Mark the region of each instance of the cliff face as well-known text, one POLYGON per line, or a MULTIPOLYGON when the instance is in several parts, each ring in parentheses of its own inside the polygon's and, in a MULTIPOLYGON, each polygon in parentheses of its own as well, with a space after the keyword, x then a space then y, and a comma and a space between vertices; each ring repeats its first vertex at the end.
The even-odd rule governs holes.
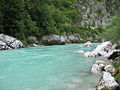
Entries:
POLYGON ((81 22, 76 24, 76 25, 87 26, 93 27, 95 28, 105 24, 109 22, 110 19, 109 19, 111 15, 119 14, 120 12, 120 7, 119 0, 77 0, 77 2, 76 6, 79 7, 80 12, 82 16, 82 18, 81 22))

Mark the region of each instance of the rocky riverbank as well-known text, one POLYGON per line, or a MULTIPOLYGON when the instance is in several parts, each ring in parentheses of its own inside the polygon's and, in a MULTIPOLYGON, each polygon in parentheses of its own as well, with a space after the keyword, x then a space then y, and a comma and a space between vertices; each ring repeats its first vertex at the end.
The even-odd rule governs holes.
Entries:
POLYGON ((102 44, 97 46, 93 51, 84 53, 85 56, 88 57, 93 57, 102 56, 108 59, 111 59, 109 60, 104 61, 106 60, 97 60, 93 66, 92 66, 90 71, 93 73, 97 74, 98 73, 102 73, 102 76, 96 87, 97 90, 119 90, 120 88, 120 86, 113 76, 115 74, 116 70, 112 64, 116 58, 117 59, 120 55, 120 50, 116 50, 116 48, 114 48, 118 45, 113 45, 111 42, 107 41, 108 42, 103 42, 102 44))
MULTIPOLYGON (((41 38, 41 40, 39 40, 35 37, 33 36, 29 36, 26 40, 27 45, 23 45, 25 44, 23 43, 19 40, 18 40, 15 38, 7 35, 1 34, 0 35, 0 50, 5 50, 14 49, 28 47, 45 46, 43 45, 61 45, 75 43, 82 43, 86 42, 86 39, 81 38, 79 34, 75 34, 67 35, 62 36, 53 34, 49 35, 46 35, 41 38)), ((91 37, 90 36, 87 40, 94 42, 100 42, 99 40, 95 40, 91 37)))
MULTIPOLYGON (((119 74, 120 74, 119 69, 120 71, 119 67, 120 63, 119 65, 120 62, 116 62, 116 60, 120 60, 120 50, 115 48, 119 47, 118 46, 114 44, 113 44, 109 41, 105 41, 107 42, 104 42, 96 47, 93 51, 87 52, 79 50, 81 51, 77 51, 77 53, 83 54, 86 57, 96 57, 101 56, 105 58, 107 60, 96 60, 95 64, 93 64, 90 70, 90 72, 94 73, 95 74, 101 73, 102 75, 100 80, 96 86, 96 89, 94 90, 120 90, 120 87, 119 82, 116 81, 120 81, 115 79, 117 78, 118 79, 120 77, 119 74), (115 67, 113 66, 118 65, 115 67)), ((93 46, 91 42, 88 42, 84 44, 84 47, 88 47, 89 48, 93 46)))

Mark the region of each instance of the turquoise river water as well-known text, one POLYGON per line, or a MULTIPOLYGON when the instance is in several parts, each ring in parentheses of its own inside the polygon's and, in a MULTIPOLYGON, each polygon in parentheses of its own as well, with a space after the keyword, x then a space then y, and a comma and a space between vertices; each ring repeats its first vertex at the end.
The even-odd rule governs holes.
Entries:
MULTIPOLYGON (((66 45, 61 45, 51 46, 37 47, 27 48, 12 50, 0 51, 0 90, 89 90, 90 88, 94 88, 97 82, 99 81, 100 75, 97 75, 90 73, 90 68, 97 58, 87 58, 82 55, 75 53, 75 51, 82 50, 86 51, 90 51, 94 48, 86 48, 81 44, 70 44, 66 45)), ((94 46, 96 45, 98 44, 94 44, 94 46)))

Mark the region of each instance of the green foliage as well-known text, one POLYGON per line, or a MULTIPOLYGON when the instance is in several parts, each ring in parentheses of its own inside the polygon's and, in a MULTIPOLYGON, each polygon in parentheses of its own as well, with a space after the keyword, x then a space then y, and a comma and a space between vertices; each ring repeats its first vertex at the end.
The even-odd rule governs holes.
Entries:
MULTIPOLYGON (((24 0, 4 0, 2 1, 1 1, 3 5, 2 9, 0 11, 4 12, 3 13, 3 16, 2 27, 4 27, 4 31, 1 31, 6 34, 11 35, 20 39, 25 39, 25 38, 27 34, 27 36, 31 34, 29 32, 33 33, 33 30, 36 30, 35 22, 33 21, 32 20, 30 16, 27 12, 24 7, 25 7, 25 5, 24 0), (30 30, 27 30, 28 29, 30 30)), ((2 17, 0 13, 0 18, 2 17)))
POLYGON ((117 82, 120 84, 120 60, 117 60, 113 62, 113 66, 115 67, 116 71, 114 74, 114 76, 117 82))
POLYGON ((1 11, 0 14, 0 33, 3 33, 4 32, 3 27, 3 15, 1 11))
POLYGON ((120 43, 120 16, 116 16, 114 17, 113 17, 111 21, 105 28, 104 37, 107 39, 105 40, 110 40, 114 43, 120 43))
POLYGON ((38 38, 39 40, 43 35, 54 34, 62 35, 65 34, 71 34, 76 33, 81 35, 81 37, 86 38, 91 36, 95 37, 94 36, 99 33, 89 28, 82 27, 76 26, 75 25, 80 23, 82 19, 81 12, 77 6, 76 8, 76 1, 74 0, 0 0, 0 33, 2 33, 10 35, 15 37, 21 40, 26 43, 26 38, 28 38, 30 36, 34 36, 38 38))

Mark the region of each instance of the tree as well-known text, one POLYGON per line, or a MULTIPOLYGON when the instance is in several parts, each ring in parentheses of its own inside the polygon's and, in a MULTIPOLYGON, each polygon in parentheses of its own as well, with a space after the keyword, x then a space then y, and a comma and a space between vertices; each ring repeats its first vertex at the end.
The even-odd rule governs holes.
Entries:
POLYGON ((114 43, 119 43, 120 45, 120 16, 114 16, 111 21, 108 25, 106 25, 105 29, 106 29, 104 33, 104 37, 108 40, 110 40, 114 43))
POLYGON ((25 32, 27 32, 26 30, 26 26, 28 29, 27 25, 28 27, 27 23, 28 24, 34 24, 30 26, 30 25, 29 26, 30 31, 31 29, 31 33, 33 29, 36 29, 32 27, 34 26, 35 28, 35 24, 32 22, 31 18, 25 9, 25 1, 23 0, 4 0, 4 8, 3 6, 4 10, 3 8, 4 18, 4 25, 5 33, 9 35, 11 35, 15 37, 19 37, 17 38, 21 39, 25 38, 25 32))
POLYGON ((1 0, 0 3, 0 33, 4 33, 3 24, 3 1, 1 0))

